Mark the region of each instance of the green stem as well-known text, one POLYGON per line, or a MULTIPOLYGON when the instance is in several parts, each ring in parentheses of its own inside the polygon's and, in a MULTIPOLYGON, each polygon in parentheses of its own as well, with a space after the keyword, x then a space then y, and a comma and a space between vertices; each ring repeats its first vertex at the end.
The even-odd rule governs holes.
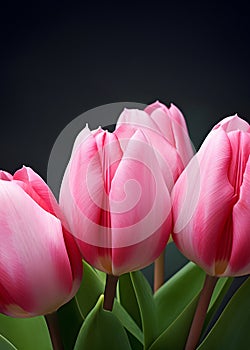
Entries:
POLYGON ((63 350, 63 346, 59 329, 57 314, 56 312, 53 313, 45 315, 45 318, 49 332, 53 348, 53 350, 63 350))
POLYGON ((155 260, 154 265, 154 292, 155 292, 164 284, 165 276, 165 250, 164 250, 159 257, 155 260))
POLYGON ((116 288, 118 280, 118 276, 107 274, 106 277, 106 282, 104 294, 104 298, 103 309, 110 311, 112 311, 114 300, 116 293, 116 288))
POLYGON ((206 313, 213 293, 216 284, 218 280, 218 277, 215 277, 207 275, 206 276, 204 283, 203 288, 201 291, 197 306, 187 340, 185 350, 194 350, 198 344, 201 333, 204 323, 206 317, 206 313))

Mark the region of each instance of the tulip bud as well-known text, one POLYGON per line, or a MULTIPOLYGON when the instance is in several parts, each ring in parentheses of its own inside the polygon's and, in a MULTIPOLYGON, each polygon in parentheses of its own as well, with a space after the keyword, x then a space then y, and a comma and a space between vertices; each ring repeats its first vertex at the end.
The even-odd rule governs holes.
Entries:
POLYGON ((0 311, 7 315, 15 317, 28 317, 47 314, 55 311, 74 296, 80 285, 82 274, 82 268, 81 257, 72 236, 66 231, 58 217, 60 209, 52 193, 44 182, 32 169, 24 167, 13 175, 3 171, 0 172, 0 213, 1 227, 0 234, 1 238, 0 253, 0 311))
POLYGON ((118 276, 124 273, 142 268, 154 261, 157 256, 162 252, 168 240, 170 234, 172 221, 170 213, 171 209, 169 192, 161 172, 155 150, 144 133, 140 130, 132 131, 129 137, 124 138, 116 132, 112 133, 99 129, 91 132, 86 126, 76 139, 70 160, 64 175, 61 187, 59 203, 67 219, 71 231, 75 236, 84 259, 95 267, 109 274, 118 276))
POLYGON ((214 127, 205 140, 197 154, 195 155, 179 178, 173 189, 172 198, 174 225, 173 239, 182 253, 199 265, 209 274, 215 276, 238 276, 250 273, 250 241, 249 237, 250 217, 250 128, 249 124, 236 115, 224 119, 214 127))

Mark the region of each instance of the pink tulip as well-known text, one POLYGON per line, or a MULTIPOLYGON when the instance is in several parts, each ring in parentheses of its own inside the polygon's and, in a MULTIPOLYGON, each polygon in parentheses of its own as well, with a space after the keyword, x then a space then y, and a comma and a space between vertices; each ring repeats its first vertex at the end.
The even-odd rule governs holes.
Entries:
POLYGON ((53 195, 46 184, 32 169, 24 167, 13 175, 0 170, 0 216, 1 224, 0 237, 1 241, 0 248, 0 312, 13 317, 28 317, 47 314, 55 311, 74 296, 81 282, 82 270, 81 256, 72 236, 66 231, 57 217, 61 211, 53 195))
POLYGON ((250 220, 250 127, 248 123, 236 116, 226 118, 214 127, 205 140, 197 154, 193 158, 178 180, 173 190, 172 200, 173 206, 174 228, 173 238, 176 244, 183 254, 199 265, 209 274, 215 276, 238 276, 250 273, 250 237, 249 232, 250 220))
POLYGON ((153 148, 144 133, 140 130, 132 132, 129 139, 122 139, 115 131, 113 134, 99 129, 92 132, 86 126, 78 136, 75 142, 70 161, 66 170, 61 187, 59 203, 67 219, 71 231, 76 238, 84 259, 95 267, 107 273, 118 276, 124 273, 142 268, 151 263, 163 250, 169 238, 171 227, 171 207, 169 191, 166 186, 153 148))
POLYGON ((116 133, 123 138, 129 138, 134 132, 138 128, 142 129, 144 133, 155 150, 157 154, 158 159, 164 178, 170 192, 174 184, 194 153, 190 140, 184 117, 178 108, 172 104, 169 108, 157 101, 156 102, 146 107, 144 111, 136 109, 125 109, 120 116, 118 120, 116 133))

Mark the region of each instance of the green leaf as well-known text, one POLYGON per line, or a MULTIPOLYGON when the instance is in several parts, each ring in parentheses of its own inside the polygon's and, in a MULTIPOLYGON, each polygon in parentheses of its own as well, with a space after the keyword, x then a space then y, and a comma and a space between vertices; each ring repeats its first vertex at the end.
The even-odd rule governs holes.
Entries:
POLYGON ((64 305, 57 311, 58 321, 63 344, 65 349, 73 349, 74 346, 77 338, 77 336, 81 327, 83 322, 83 318, 81 314, 75 297, 68 302, 68 303, 64 305))
POLYGON ((49 334, 46 323, 44 317, 24 318, 26 319, 18 318, 14 318, 10 317, 0 314, 0 325, 1 335, 7 339, 19 350, 34 350, 34 343, 36 350, 52 350, 52 347, 49 334))
POLYGON ((76 295, 76 299, 80 309, 83 316, 86 317, 95 305, 100 296, 104 291, 104 282, 100 277, 99 273, 88 264, 84 260, 83 265, 84 271, 81 285, 76 295))
MULTIPOLYGON (((160 349, 164 346, 170 349, 181 350, 184 348, 198 300, 200 292, 203 286, 205 276, 205 272, 192 262, 189 262, 155 293, 154 297, 155 299, 158 322, 158 338, 150 348, 150 350, 155 350, 160 349)), ((209 306, 209 310, 206 322, 209 323, 227 290, 229 288, 230 282, 228 278, 222 278, 217 284, 209 306)))
POLYGON ((146 279, 140 271, 137 271, 130 273, 131 279, 134 289, 141 316, 143 333, 144 335, 144 349, 148 349, 155 339, 157 334, 157 329, 155 309, 155 305, 152 291, 150 286, 146 279))
POLYGON ((249 330, 250 310, 250 278, 248 278, 241 286, 233 296, 215 324, 207 336, 197 349, 200 350, 211 350, 209 349, 218 350, 224 349, 231 350, 244 350, 250 348, 250 334, 249 330))
POLYGON ((76 344, 74 350, 90 349, 93 350, 107 349, 112 350, 131 350, 130 344, 126 333, 124 329, 119 321, 113 313, 109 311, 103 310, 103 295, 101 295, 96 305, 88 315, 83 324, 78 336, 76 344))
POLYGON ((196 295, 193 299, 184 309, 171 325, 164 331, 160 335, 148 350, 159 350, 166 349, 183 350, 184 348, 189 331, 195 311, 199 295, 196 295))
POLYGON ((103 283, 105 286, 106 280, 106 273, 97 269, 94 269, 97 274, 98 275, 100 279, 103 283))
POLYGON ((143 335, 142 331, 135 322, 132 318, 119 302, 116 300, 115 300, 113 309, 112 311, 114 315, 118 318, 121 323, 129 332, 131 334, 142 344, 144 343, 143 335))
POLYGON ((158 321, 158 336, 169 327, 183 311, 189 303, 192 303, 194 298, 199 294, 202 288, 205 276, 205 272, 198 267, 198 266, 191 262, 189 262, 180 270, 167 282, 156 292, 154 296, 156 308, 156 312, 158 321))
POLYGON ((120 303, 124 308, 131 316, 138 326, 142 329, 142 324, 140 311, 135 292, 130 273, 126 273, 128 274, 121 275, 119 278, 117 292, 118 290, 118 299, 120 303))
POLYGON ((0 349, 3 350, 17 350, 15 346, 8 341, 7 339, 0 335, 0 349))
POLYGON ((223 299, 231 285, 233 278, 225 277, 220 277, 215 287, 211 300, 209 305, 207 315, 204 324, 203 328, 203 332, 207 330, 206 329, 210 322, 212 320, 216 313, 223 299))

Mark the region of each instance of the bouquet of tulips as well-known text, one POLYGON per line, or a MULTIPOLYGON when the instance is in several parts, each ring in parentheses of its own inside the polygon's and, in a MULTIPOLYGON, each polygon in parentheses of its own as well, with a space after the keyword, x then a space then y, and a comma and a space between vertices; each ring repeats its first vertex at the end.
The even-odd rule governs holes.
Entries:
POLYGON ((143 109, 124 109, 118 119, 113 133, 101 128, 92 131, 86 126, 77 136, 61 183, 58 201, 48 186, 30 167, 23 167, 12 175, 6 171, 0 171, 0 349, 72 350, 183 350, 250 349, 250 280, 246 278, 222 310, 221 306, 227 295, 234 277, 250 274, 250 125, 236 115, 222 120, 211 130, 196 154, 194 152, 183 115, 174 104, 169 108, 157 101, 143 109), (164 259, 173 244, 188 259, 185 265, 165 282, 164 259), (152 289, 141 269, 154 262, 154 285, 152 289))

